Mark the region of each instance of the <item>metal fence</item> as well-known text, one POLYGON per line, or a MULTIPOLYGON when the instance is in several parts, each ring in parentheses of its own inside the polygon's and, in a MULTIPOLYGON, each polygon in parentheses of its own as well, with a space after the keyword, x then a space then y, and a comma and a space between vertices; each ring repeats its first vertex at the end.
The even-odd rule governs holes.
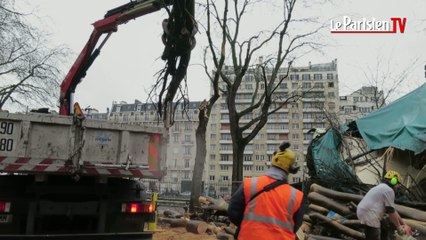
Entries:
MULTIPOLYGON (((160 181, 152 179, 143 179, 141 181, 146 188, 148 192, 154 191, 158 192, 160 198, 168 198, 185 199, 189 199, 191 194, 192 181, 168 182, 160 181)), ((232 187, 231 182, 202 182, 201 187, 201 195, 213 197, 215 198, 220 197, 230 196, 232 187)))

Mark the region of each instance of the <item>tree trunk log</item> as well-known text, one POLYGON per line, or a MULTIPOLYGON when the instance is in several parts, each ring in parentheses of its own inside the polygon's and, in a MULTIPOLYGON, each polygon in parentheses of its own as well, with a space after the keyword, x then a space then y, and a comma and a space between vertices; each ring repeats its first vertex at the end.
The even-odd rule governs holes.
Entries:
POLYGON ((236 228, 229 227, 225 227, 224 229, 226 233, 233 235, 235 235, 236 229, 236 228))
POLYGON ((316 192, 310 192, 308 195, 308 199, 319 205, 323 206, 343 216, 347 216, 355 214, 354 213, 350 211, 348 207, 342 204, 337 202, 332 199, 322 195, 316 192))
POLYGON ((215 225, 211 223, 209 225, 208 223, 207 231, 206 229, 207 233, 215 234, 216 236, 219 232, 223 232, 222 228, 218 227, 215 225))
POLYGON ((213 197, 206 196, 205 198, 212 204, 207 205, 203 205, 202 208, 205 209, 217 210, 220 211, 227 212, 228 207, 228 203, 223 199, 221 198, 217 199, 211 198, 213 197))
POLYGON ((208 227, 208 224, 206 222, 202 221, 194 220, 190 220, 186 225, 186 230, 189 232, 199 234, 205 233, 208 227))
POLYGON ((337 222, 326 217, 319 213, 312 213, 310 214, 309 214, 311 218, 317 219, 322 222, 323 222, 332 227, 351 237, 358 239, 365 239, 365 238, 364 234, 360 232, 345 226, 337 222))
POLYGON ((412 228, 418 230, 422 236, 426 236, 426 222, 422 222, 410 219, 403 218, 403 221, 412 228))
MULTIPOLYGON (((363 196, 361 195, 340 192, 329 189, 321 186, 317 184, 312 184, 310 188, 311 193, 312 192, 316 192, 322 195, 333 199, 345 201, 347 202, 352 201, 356 203, 357 204, 362 200, 363 196)), ((416 209, 397 204, 396 205, 396 209, 400 215, 405 217, 424 222, 426 222, 426 212, 416 209)))
POLYGON ((309 206, 309 210, 310 209, 317 212, 321 213, 321 214, 325 215, 330 211, 327 208, 319 206, 320 205, 313 204, 309 204, 308 208, 309 206))
POLYGON ((362 200, 363 197, 364 196, 355 194, 340 192, 326 188, 314 183, 315 184, 312 184, 310 188, 310 192, 316 192, 324 196, 338 200, 345 201, 343 202, 348 202, 352 201, 358 203, 362 200))
POLYGON ((170 227, 185 227, 189 221, 190 220, 184 219, 167 218, 160 217, 159 220, 161 222, 167 223, 170 224, 170 227))
POLYGON ((182 214, 178 212, 173 210, 167 209, 168 210, 164 210, 163 215, 168 218, 178 218, 182 217, 182 214))
POLYGON ((216 239, 221 240, 234 240, 234 239, 233 235, 223 232, 219 232, 216 236, 216 239))

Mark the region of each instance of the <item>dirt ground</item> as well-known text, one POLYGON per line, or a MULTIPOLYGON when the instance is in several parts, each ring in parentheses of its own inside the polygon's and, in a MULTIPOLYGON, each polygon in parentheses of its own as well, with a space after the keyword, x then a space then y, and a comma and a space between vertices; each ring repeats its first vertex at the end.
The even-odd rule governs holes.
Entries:
POLYGON ((154 234, 153 240, 216 240, 216 235, 200 234, 196 234, 185 231, 187 230, 183 227, 175 228, 171 228, 164 226, 158 226, 157 229, 154 234))

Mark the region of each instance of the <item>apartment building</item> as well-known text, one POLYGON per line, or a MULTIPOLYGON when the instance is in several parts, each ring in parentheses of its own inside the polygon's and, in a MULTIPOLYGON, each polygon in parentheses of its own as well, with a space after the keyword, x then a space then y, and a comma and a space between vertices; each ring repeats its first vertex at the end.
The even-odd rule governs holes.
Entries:
MULTIPOLYGON (((288 141, 297 155, 297 161, 299 165, 304 166, 304 156, 313 134, 306 133, 313 128, 325 128, 327 124, 326 114, 335 117, 339 110, 337 60, 327 63, 311 64, 301 67, 291 67, 289 75, 277 89, 274 95, 285 98, 295 92, 304 93, 302 98, 297 103, 285 105, 277 112, 269 116, 267 124, 245 148, 243 169, 244 177, 260 176, 269 168, 272 154, 283 141, 288 141)), ((232 168, 232 150, 229 117, 225 100, 222 96, 217 102, 211 114, 208 128, 207 141, 207 163, 205 169, 204 182, 212 184, 217 182, 231 184, 232 168)), ((254 82, 254 71, 248 71, 236 97, 238 105, 249 104, 253 96, 254 82)), ((304 171, 299 171, 299 173, 290 177, 289 182, 293 183, 302 181, 304 171)), ((229 194, 230 186, 225 185, 216 190, 220 194, 229 194)), ((251 120, 253 116, 249 114, 242 119, 243 123, 251 120)), ((287 73, 287 69, 282 68, 278 77, 283 77, 287 73)), ((227 73, 232 79, 233 71, 227 73)), ((262 85, 260 89, 258 94, 262 94, 262 85)))
POLYGON ((371 86, 364 86, 359 89, 348 95, 344 96, 340 96, 340 106, 339 117, 340 123, 348 123, 357 119, 362 116, 367 114, 381 107, 384 103, 384 96, 383 91, 377 89, 377 87, 371 86))
MULTIPOLYGON (((166 163, 163 165, 165 174, 161 182, 168 183, 166 187, 174 191, 182 191, 181 184, 185 182, 189 183, 192 179, 192 175, 195 158, 196 149, 195 138, 195 131, 198 125, 198 109, 201 102, 189 102, 186 107, 187 111, 185 113, 183 104, 179 104, 175 114, 175 122, 169 130, 169 139, 167 149, 167 156, 166 163)), ((163 126, 163 123, 156 113, 156 109, 154 105, 145 103, 135 100, 135 103, 117 102, 113 102, 110 114, 109 119, 115 122, 137 124, 147 124, 163 126)))

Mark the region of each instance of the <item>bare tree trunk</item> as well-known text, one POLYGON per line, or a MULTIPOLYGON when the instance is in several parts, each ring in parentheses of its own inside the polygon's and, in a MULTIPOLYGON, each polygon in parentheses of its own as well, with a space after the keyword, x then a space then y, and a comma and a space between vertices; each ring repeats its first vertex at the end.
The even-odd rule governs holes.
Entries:
POLYGON ((239 145, 241 144, 234 144, 233 147, 233 157, 232 176, 232 193, 234 193, 242 182, 243 178, 243 165, 244 149, 245 145, 241 146, 239 145))
POLYGON ((196 154, 193 173, 192 181, 191 194, 189 206, 189 211, 193 213, 195 205, 200 206, 198 199, 200 195, 201 191, 202 183, 202 177, 204 169, 205 162, 206 156, 206 131, 208 122, 208 118, 206 116, 205 109, 200 109, 199 114, 199 124, 196 131, 196 154))

